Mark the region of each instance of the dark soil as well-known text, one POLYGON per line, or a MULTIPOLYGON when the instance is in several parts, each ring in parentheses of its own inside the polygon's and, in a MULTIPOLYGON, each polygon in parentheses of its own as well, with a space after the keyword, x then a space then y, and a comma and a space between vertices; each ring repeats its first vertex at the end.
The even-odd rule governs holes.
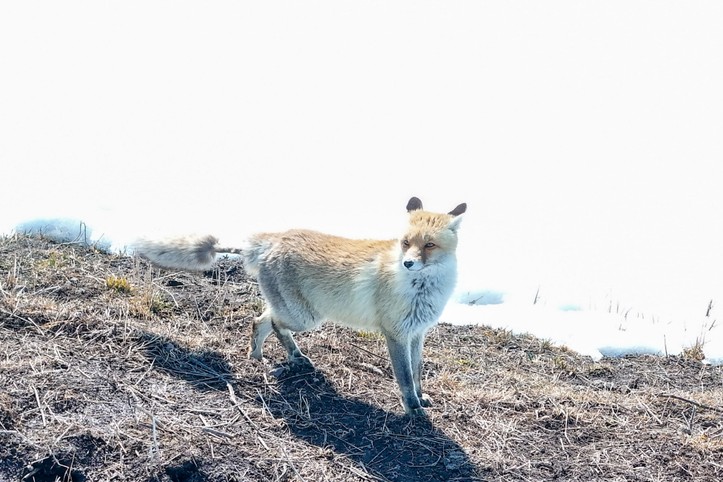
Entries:
POLYGON ((223 260, 213 272, 194 274, 157 270, 142 260, 18 235, 0 239, 0 481, 309 481, 529 481, 557 480, 664 481, 723 481, 723 369, 678 357, 630 357, 595 361, 538 339, 483 327, 440 325, 430 332, 425 349, 425 388, 435 401, 427 420, 404 417, 381 336, 371 333, 359 333, 330 325, 296 338, 317 368, 284 371, 282 348, 272 336, 267 342, 265 363, 246 359, 249 324, 263 307, 256 286, 235 260, 223 260))

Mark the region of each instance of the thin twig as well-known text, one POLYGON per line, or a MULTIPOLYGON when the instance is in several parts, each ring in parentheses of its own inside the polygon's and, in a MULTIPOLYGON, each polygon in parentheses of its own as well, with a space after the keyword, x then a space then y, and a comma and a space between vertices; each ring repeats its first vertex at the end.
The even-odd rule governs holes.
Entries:
POLYGON ((672 394, 666 394, 664 393, 657 396, 670 398, 685 402, 695 406, 699 408, 714 411, 719 413, 723 413, 723 408, 720 408, 707 405, 688 399, 672 394))
POLYGON ((255 422, 253 422, 239 403, 232 386, 228 381, 227 383, 227 387, 232 404, 235 406, 244 417, 252 426, 258 430, 258 427, 255 422))
POLYGON ((158 448, 157 425, 155 416, 151 414, 152 426, 152 435, 153 443, 150 449, 150 454, 151 458, 154 458, 154 455, 157 456, 159 451, 158 448))
POLYGON ((358 345, 351 342, 348 344, 366 353, 385 361, 389 360, 385 357, 370 351, 358 345))
POLYGON ((47 423, 44 411, 42 407, 42 406, 37 388, 34 385, 33 388, 36 400, 42 419, 43 426, 47 426, 47 423))
POLYGON ((228 439, 233 438, 233 435, 229 433, 217 430, 213 428, 209 427, 202 427, 203 431, 220 438, 224 438, 228 439))
POLYGON ((286 452, 283 447, 279 447, 280 451, 281 451, 285 458, 285 460, 290 466, 293 471, 299 479, 303 482, 305 482, 305 480, 300 474, 296 468, 293 462, 286 452))

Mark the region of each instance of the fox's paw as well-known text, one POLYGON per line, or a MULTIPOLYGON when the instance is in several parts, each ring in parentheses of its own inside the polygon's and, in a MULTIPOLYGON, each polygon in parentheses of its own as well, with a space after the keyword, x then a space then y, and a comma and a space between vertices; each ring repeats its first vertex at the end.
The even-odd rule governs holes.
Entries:
POLYGON ((432 399, 429 395, 425 394, 424 394, 419 398, 420 404, 423 407, 431 407, 433 404, 432 399))
POLYGON ((427 419, 428 415, 424 409, 425 408, 419 407, 418 408, 410 409, 406 410, 406 415, 412 418, 417 419, 427 419))
POLYGON ((307 356, 302 354, 298 354, 288 360, 291 365, 298 367, 304 367, 313 368, 313 363, 307 356))
POLYGON ((261 349, 257 348, 255 349, 250 349, 248 353, 248 358, 252 358, 261 361, 263 358, 263 352, 261 349))
POLYGON ((406 400, 402 398, 402 405, 405 411, 406 415, 415 418, 424 417, 426 419, 427 415, 423 407, 427 405, 415 395, 414 397, 406 400))
POLYGON ((288 371, 289 373, 289 367, 283 366, 279 366, 269 371, 269 374, 275 378, 280 378, 284 376, 288 371))

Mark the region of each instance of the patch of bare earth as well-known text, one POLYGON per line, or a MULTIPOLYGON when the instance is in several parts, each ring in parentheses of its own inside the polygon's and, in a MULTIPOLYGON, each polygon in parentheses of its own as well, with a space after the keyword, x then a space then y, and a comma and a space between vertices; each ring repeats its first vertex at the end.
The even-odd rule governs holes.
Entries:
POLYGON ((249 324, 262 307, 257 288, 235 261, 225 260, 212 273, 192 274, 157 270, 142 260, 17 235, 0 239, 0 481, 348 481, 371 480, 416 481, 528 480, 723 481, 723 369, 675 357, 634 357, 594 361, 532 337, 479 327, 441 325, 430 332, 425 349, 425 388, 435 402, 427 421, 404 417, 381 337, 331 326, 297 337, 318 368, 310 371, 289 371, 277 377, 270 373, 284 361, 280 346, 272 336, 267 343, 266 363, 246 359, 249 324))

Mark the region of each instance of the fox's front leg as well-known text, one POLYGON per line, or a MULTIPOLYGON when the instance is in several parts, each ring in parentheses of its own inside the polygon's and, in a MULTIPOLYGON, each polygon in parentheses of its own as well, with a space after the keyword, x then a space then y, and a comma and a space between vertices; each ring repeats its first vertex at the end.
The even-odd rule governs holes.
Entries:
POLYGON ((402 402, 406 413, 413 416, 426 416, 419 398, 415 390, 414 377, 412 369, 410 346, 410 339, 399 340, 389 334, 385 334, 389 353, 395 378, 400 389, 402 402))
POLYGON ((422 361, 422 355, 425 335, 425 331, 420 333, 412 337, 410 343, 410 348, 411 364, 414 384, 416 393, 421 405, 424 407, 428 407, 432 406, 431 398, 422 392, 421 374, 423 362, 422 361))

